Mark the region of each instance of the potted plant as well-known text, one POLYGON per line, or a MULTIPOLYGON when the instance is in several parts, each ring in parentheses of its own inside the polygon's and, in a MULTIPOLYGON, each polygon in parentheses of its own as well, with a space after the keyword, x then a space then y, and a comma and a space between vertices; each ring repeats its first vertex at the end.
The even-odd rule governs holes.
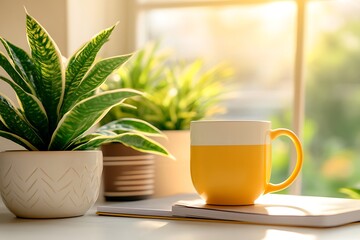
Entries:
POLYGON ((126 100, 126 103, 136 107, 134 108, 126 105, 113 107, 99 124, 105 124, 122 117, 130 117, 142 119, 152 124, 165 133, 167 139, 159 140, 175 157, 177 161, 170 161, 161 157, 155 157, 155 191, 154 196, 164 196, 178 193, 194 191, 190 176, 190 144, 189 129, 191 121, 207 118, 225 111, 219 104, 229 91, 228 87, 232 80, 232 69, 224 65, 218 65, 209 69, 204 68, 204 62, 198 59, 192 62, 178 61, 173 61, 168 51, 159 51, 159 43, 151 43, 134 55, 131 60, 115 73, 111 75, 102 87, 104 91, 122 88, 132 88, 143 92, 146 94, 126 100), (172 179, 171 184, 166 179, 172 179))
POLYGON ((145 134, 160 134, 159 130, 144 121, 133 119, 119 119, 103 126, 93 133, 87 131, 93 126, 115 105, 120 105, 128 98, 141 95, 139 91, 128 89, 119 89, 98 93, 97 89, 113 71, 124 63, 131 55, 117 56, 101 60, 94 64, 95 57, 102 46, 109 38, 115 26, 103 30, 80 48, 69 60, 65 62, 57 46, 45 29, 31 16, 26 13, 26 32, 31 55, 3 38, 0 39, 9 56, 0 53, 0 65, 10 77, 1 76, 0 79, 10 85, 16 94, 19 103, 17 108, 6 95, 0 94, 0 136, 8 139, 24 147, 28 151, 8 151, 0 153, 0 190, 3 201, 10 211, 19 217, 32 218, 47 218, 70 217, 83 215, 94 203, 98 197, 102 167, 102 152, 96 149, 102 144, 109 142, 120 142, 137 150, 150 152, 167 156, 168 152, 159 144, 145 136, 145 134))

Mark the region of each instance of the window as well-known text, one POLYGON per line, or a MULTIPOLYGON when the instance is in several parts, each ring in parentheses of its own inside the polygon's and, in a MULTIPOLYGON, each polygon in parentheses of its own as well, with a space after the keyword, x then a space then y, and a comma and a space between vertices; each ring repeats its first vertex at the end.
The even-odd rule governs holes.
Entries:
POLYGON ((304 173, 303 182, 304 193, 337 196, 343 196, 338 190, 343 187, 353 187, 360 183, 360 161, 359 157, 360 143, 360 127, 359 123, 360 115, 360 70, 358 66, 360 59, 360 2, 355 0, 331 0, 329 1, 314 1, 309 3, 308 10, 308 26, 307 33, 308 37, 306 71, 306 108, 305 135, 307 162, 304 173))
POLYGON ((292 100, 293 76, 294 34, 294 19, 296 7, 293 2, 276 2, 269 4, 252 4, 244 6, 240 4, 222 4, 219 0, 218 5, 212 6, 212 1, 205 2, 199 6, 191 7, 191 1, 183 7, 175 7, 169 2, 159 6, 154 3, 154 8, 149 0, 139 15, 138 47, 142 46, 149 41, 160 41, 164 47, 172 49, 177 57, 184 59, 204 58, 209 65, 214 65, 223 62, 230 64, 236 71, 234 77, 238 83, 238 91, 234 91, 232 98, 227 103, 228 113, 223 117, 228 118, 261 119, 268 118, 275 113, 291 107, 292 100))
MULTIPOLYGON (((137 23, 136 43, 139 48, 149 41, 159 40, 164 48, 171 48, 177 57, 184 59, 204 58, 207 64, 212 65, 222 62, 229 63, 235 70, 236 89, 229 100, 224 103, 229 111, 220 118, 235 119, 267 119, 273 121, 273 127, 288 127, 302 132, 305 154, 305 162, 303 170, 302 194, 333 196, 344 196, 339 192, 339 188, 353 186, 360 178, 360 126, 360 71, 357 66, 360 55, 360 18, 358 14, 360 5, 356 0, 297 0, 280 1, 272 0, 230 0, 226 1, 214 0, 193 1, 177 0, 168 1, 138 0, 136 5, 137 23), (305 45, 303 45, 302 27, 306 19, 305 45), (302 55, 305 51, 304 68, 302 72, 302 55), (304 108, 302 102, 305 95, 306 99, 304 108), (305 85, 300 81, 305 78, 305 85)), ((285 178, 289 170, 288 158, 291 145, 277 140, 273 149, 273 172, 272 181, 278 182, 285 178)))

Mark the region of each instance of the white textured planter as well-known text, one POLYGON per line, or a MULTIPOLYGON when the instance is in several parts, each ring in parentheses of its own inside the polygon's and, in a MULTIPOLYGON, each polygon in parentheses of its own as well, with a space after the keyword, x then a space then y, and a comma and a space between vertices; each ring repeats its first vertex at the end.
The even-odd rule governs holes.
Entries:
POLYGON ((3 200, 8 209, 18 217, 29 218, 57 218, 81 216, 94 204, 98 197, 101 178, 102 166, 102 151, 10 151, 0 153, 0 191, 3 200))

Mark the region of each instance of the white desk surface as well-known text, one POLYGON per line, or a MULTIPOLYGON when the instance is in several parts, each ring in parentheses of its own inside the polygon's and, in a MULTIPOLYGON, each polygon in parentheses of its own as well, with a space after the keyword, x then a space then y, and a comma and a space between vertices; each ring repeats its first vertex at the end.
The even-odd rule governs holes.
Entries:
POLYGON ((18 240, 23 239, 30 240, 34 239, 39 240, 47 239, 55 240, 59 239, 64 240, 69 240, 74 239, 79 240, 84 239, 88 240, 119 239, 125 240, 148 239, 160 240, 163 239, 170 240, 174 239, 179 240, 230 240, 234 239, 255 240, 321 240, 335 240, 360 239, 360 223, 356 223, 334 228, 325 228, 321 229, 313 228, 291 227, 247 224, 217 223, 185 221, 145 219, 118 217, 98 216, 95 214, 96 208, 92 208, 85 216, 73 218, 44 220, 18 219, 8 211, 0 200, 0 240, 18 240))

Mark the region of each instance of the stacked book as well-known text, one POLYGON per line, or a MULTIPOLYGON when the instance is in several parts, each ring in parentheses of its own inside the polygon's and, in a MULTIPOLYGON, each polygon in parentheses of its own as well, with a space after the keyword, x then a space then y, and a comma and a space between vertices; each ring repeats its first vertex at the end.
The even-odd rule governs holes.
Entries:
POLYGON ((158 218, 199 221, 216 221, 236 223, 245 222, 252 223, 312 227, 333 227, 355 222, 360 221, 360 200, 320 197, 271 194, 266 195, 259 198, 254 205, 240 206, 230 206, 208 205, 196 195, 192 194, 182 194, 163 198, 121 203, 109 204, 98 207, 98 215, 151 218, 158 218))

